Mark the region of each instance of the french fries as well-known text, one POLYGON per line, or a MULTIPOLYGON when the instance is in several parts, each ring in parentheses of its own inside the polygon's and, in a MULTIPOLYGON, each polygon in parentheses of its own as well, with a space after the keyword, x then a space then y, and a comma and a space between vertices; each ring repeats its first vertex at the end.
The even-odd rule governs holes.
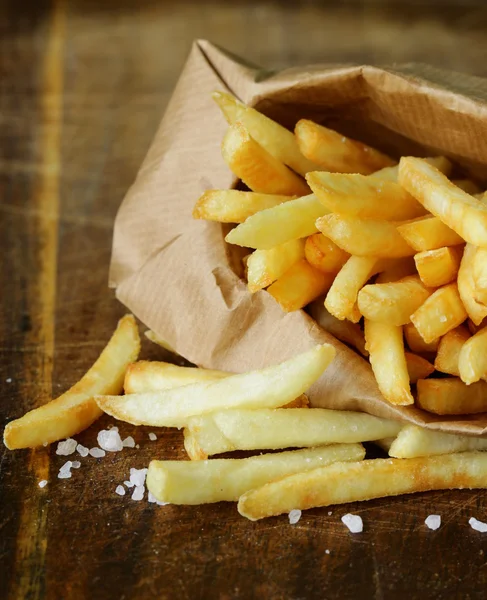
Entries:
POLYGON ((152 461, 149 466, 147 477, 147 488, 160 501, 175 504, 193 505, 226 501, 235 501, 248 490, 260 487, 266 483, 299 472, 303 472, 339 461, 355 461, 364 459, 365 451, 360 444, 341 444, 321 448, 309 449, 262 455, 244 459, 216 459, 209 461, 152 461))
POLYGON ((458 362, 458 366, 461 379, 468 385, 478 381, 487 377, 487 329, 483 328, 467 340, 463 345, 460 350, 458 362))
POLYGON ((356 217, 362 219, 373 219, 391 221, 400 221, 414 218, 424 215, 426 211, 422 205, 400 186, 396 183, 358 174, 346 174, 322 172, 312 172, 307 174, 306 179, 311 189, 329 211, 347 216, 356 217))
POLYGON ((458 378, 452 377, 453 378, 417 380, 417 405, 421 408, 429 412, 439 415, 463 415, 487 412, 487 382, 481 381, 472 384, 468 386, 458 378))
POLYGON ((434 365, 424 358, 418 355, 409 352, 405 352, 406 361, 409 378, 411 384, 415 384, 419 379, 424 379, 433 373, 435 369, 434 365))
POLYGON ((133 315, 126 315, 119 322, 116 330, 97 360, 80 381, 59 397, 7 424, 4 433, 4 443, 8 449, 32 448, 67 438, 86 429, 103 414, 93 398, 99 394, 121 394, 126 367, 137 359, 140 349, 140 340, 136 323, 133 315))
POLYGON ((477 248, 473 262, 473 275, 474 283, 475 301, 487 307, 487 248, 477 248))
POLYGON ((415 458, 366 460, 361 462, 339 463, 310 471, 289 476, 246 493, 239 499, 238 510, 241 515, 251 520, 255 520, 288 512, 293 509, 305 509, 373 499, 432 490, 474 488, 487 488, 487 454, 480 452, 466 452, 455 454, 415 458))
POLYGON ((444 373, 456 376, 460 376, 459 365, 459 360, 460 352, 464 344, 470 337, 469 331, 462 325, 456 328, 444 335, 439 342, 437 353, 435 360, 435 369, 444 373))
POLYGON ((310 409, 239 409, 223 411, 191 418, 185 430, 185 438, 193 438, 200 449, 200 455, 206 456, 238 450, 277 449, 296 447, 314 447, 337 443, 351 443, 375 440, 397 435, 403 424, 361 413, 314 408, 310 409))
POLYGON ((468 317, 460 297, 458 288, 456 283, 451 283, 436 290, 411 316, 411 320, 426 343, 432 342, 450 331, 461 324, 468 317))
POLYGON ((411 393, 409 377, 404 349, 402 328, 387 323, 371 321, 365 318, 364 323, 366 346, 369 353, 369 360, 379 388, 384 398, 392 404, 399 405, 409 405, 415 403, 411 393))
MULTIPOLYGON (((378 179, 384 181, 398 182, 399 164, 389 167, 385 167, 370 174, 369 178, 378 179)), ((452 168, 452 164, 445 156, 433 157, 423 159, 447 176, 450 175, 452 168)))
POLYGON ((459 270, 457 280, 459 293, 464 306, 467 312, 469 317, 476 326, 480 325, 484 318, 487 317, 487 306, 480 303, 475 299, 476 292, 474 274, 474 266, 476 258, 477 248, 470 244, 466 244, 459 270))
POLYGON ((416 328, 413 323, 409 323, 404 326, 404 333, 408 347, 412 352, 420 354, 431 354, 436 352, 440 341, 438 338, 429 343, 426 343, 416 328))
POLYGON ((379 284, 370 284, 363 287, 357 297, 359 311, 366 319, 383 322, 398 326, 408 324, 411 320, 411 315, 430 297, 432 290, 425 287, 418 276, 408 276, 396 282, 379 284))
POLYGON ((229 94, 222 92, 214 92, 212 96, 222 111, 228 123, 232 125, 238 122, 242 123, 254 139, 273 156, 303 176, 308 172, 316 169, 316 165, 304 157, 300 151, 295 136, 289 131, 271 119, 254 109, 240 102, 229 94))
POLYGON ((455 280, 457 276, 463 252, 463 246, 456 246, 452 247, 444 247, 437 249, 421 252, 415 255, 414 258, 418 274, 425 286, 430 287, 439 287, 455 280))
POLYGON ((208 190, 200 197, 195 206, 192 214, 193 218, 226 223, 242 223, 249 217, 260 211, 275 207, 285 202, 296 198, 296 196, 290 196, 266 194, 233 190, 208 190))
POLYGON ((318 231, 315 223, 317 218, 325 214, 327 209, 311 194, 282 204, 255 214, 229 232, 225 239, 229 243, 251 248, 262 249, 269 249, 289 241, 306 237, 318 231))
POLYGON ((305 242, 302 238, 295 240, 291 240, 274 248, 263 250, 255 250, 249 257, 247 261, 247 277, 249 290, 253 293, 259 290, 267 287, 282 276, 299 261, 304 258, 305 252, 305 242))
POLYGON ((465 244, 463 238, 447 226, 438 218, 431 216, 425 216, 406 223, 400 224, 396 227, 399 233, 408 244, 418 252, 421 252, 446 247, 465 244))
POLYGON ((222 142, 222 155, 229 167, 252 191, 269 194, 302 196, 309 193, 309 188, 303 180, 280 161, 270 154, 259 144, 252 137, 241 123, 237 122, 230 126, 222 142))
POLYGON ((460 452, 487 450, 487 439, 462 435, 458 435, 429 430, 413 425, 405 425, 392 443, 389 449, 389 455, 396 458, 411 458, 460 452))
POLYGON ((184 427, 190 417, 228 408, 273 408, 285 405, 303 393, 319 378, 335 356, 335 350, 332 345, 324 344, 316 347, 278 365, 244 374, 233 375, 217 381, 191 384, 178 388, 142 394, 132 394, 124 396, 99 396, 95 399, 101 409, 117 419, 139 425, 184 427))
POLYGON ((303 155, 324 170, 338 172, 368 174, 383 168, 394 165, 395 161, 384 154, 362 143, 346 137, 332 130, 308 120, 302 119, 296 124, 295 133, 298 145, 303 155))
POLYGON ((337 273, 349 258, 349 254, 345 252, 333 242, 320 233, 316 233, 307 237, 305 245, 305 257, 310 264, 317 269, 326 273, 337 273))
POLYGON ((364 356, 369 356, 365 348, 365 339, 364 334, 359 325, 348 320, 341 320, 332 315, 325 307, 322 301, 318 300, 309 305, 309 313, 314 320, 318 323, 318 325, 331 334, 339 340, 351 346, 364 356))
POLYGON ((297 310, 305 306, 328 290, 331 286, 334 279, 334 273, 325 273, 314 268, 303 258, 290 267, 282 276, 269 287, 267 291, 271 294, 285 312, 289 312, 297 310))
POLYGON ((153 391, 161 391, 200 382, 210 382, 225 378, 231 375, 231 373, 215 370, 195 368, 196 367, 183 367, 160 361, 144 361, 142 360, 128 365, 125 375, 123 388, 124 387, 125 394, 130 394, 143 393, 153 391))

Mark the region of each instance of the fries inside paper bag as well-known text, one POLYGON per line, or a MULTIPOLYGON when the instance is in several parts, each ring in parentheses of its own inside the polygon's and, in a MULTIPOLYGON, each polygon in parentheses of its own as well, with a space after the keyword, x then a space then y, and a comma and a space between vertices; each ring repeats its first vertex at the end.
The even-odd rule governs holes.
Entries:
POLYGON ((216 90, 227 91, 291 129, 299 118, 308 118, 369 144, 390 155, 448 156, 473 176, 484 180, 487 161, 487 81, 417 65, 388 68, 361 66, 316 66, 273 73, 255 68, 204 41, 196 41, 149 152, 116 217, 110 280, 121 302, 185 358, 201 367, 240 372, 279 363, 322 342, 331 343, 337 350, 336 358, 310 392, 312 406, 363 411, 382 417, 405 420, 433 429, 475 435, 487 433, 487 414, 462 417, 439 417, 416 408, 389 405, 381 396, 368 362, 317 325, 303 310, 285 314, 266 290, 251 294, 241 276, 241 254, 223 241, 227 232, 221 224, 192 219, 193 204, 205 190, 230 188, 236 181, 221 157, 220 148, 227 126, 210 94, 216 90))

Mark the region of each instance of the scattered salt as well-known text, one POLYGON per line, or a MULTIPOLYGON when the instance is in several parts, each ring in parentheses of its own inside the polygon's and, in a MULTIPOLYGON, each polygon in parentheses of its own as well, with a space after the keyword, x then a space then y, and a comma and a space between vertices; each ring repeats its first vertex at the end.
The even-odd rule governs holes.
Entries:
POLYGON ((71 471, 72 463, 71 461, 67 461, 60 469, 58 474, 58 478, 60 479, 71 478, 72 474, 71 471))
POLYGON ((472 528, 473 529, 482 533, 487 532, 487 523, 482 522, 473 517, 469 518, 469 523, 472 528))
POLYGON ((47 485, 48 481, 46 480, 41 480, 38 484, 38 485, 40 488, 44 488, 47 485))
POLYGON ((363 522, 361 516, 355 515, 349 513, 341 517, 342 521, 346 526, 352 533, 359 533, 363 531, 363 522))
POLYGON ((124 496, 126 492, 125 491, 124 487, 122 485, 118 485, 116 488, 115 493, 121 496, 124 496))
POLYGON ((326 549, 325 552, 325 554, 329 555, 330 554, 330 550, 328 549, 326 549))
POLYGON ((79 461, 73 461, 71 466, 76 469, 80 468, 81 464, 81 462, 79 461))
POLYGON ((131 436, 129 436, 122 441, 122 446, 125 447, 134 448, 135 446, 135 441, 133 437, 131 436))
POLYGON ((11 379, 10 377, 6 379, 6 383, 11 383, 12 381, 12 377, 11 379))
POLYGON ((130 468, 130 481, 134 486, 139 487, 143 487, 145 483, 146 476, 149 469, 145 468, 140 469, 130 468))
POLYGON ((89 449, 80 444, 78 444, 76 448, 77 452, 79 453, 81 457, 84 457, 88 456, 89 452, 89 449))
POLYGON ((149 439, 152 441, 158 440, 157 439, 157 435, 155 433, 151 432, 148 435, 149 439))
POLYGON ((296 524, 300 519, 302 514, 301 510, 297 509, 294 509, 289 512, 289 523, 292 525, 296 524))
POLYGON ((143 499, 144 495, 145 488, 142 484, 141 486, 136 485, 131 498, 135 501, 139 501, 143 499))
POLYGON ((59 442, 56 450, 56 454, 59 455, 66 456, 71 454, 75 452, 77 445, 77 441, 71 438, 69 438, 64 441, 59 442))
POLYGON ((89 454, 93 457, 96 458, 100 458, 105 456, 106 454, 107 453, 103 450, 97 447, 94 447, 89 450, 89 454))
POLYGON ((432 530, 436 530, 440 527, 441 523, 441 516, 432 514, 433 515, 429 515, 425 520, 425 523, 428 528, 432 530))
POLYGON ((123 444, 117 428, 113 427, 112 429, 108 430, 102 430, 98 433, 97 440, 98 444, 102 449, 107 451, 114 452, 121 451, 123 448, 123 444))
POLYGON ((441 317, 439 318, 440 322, 445 323, 447 321, 447 317, 445 315, 441 315, 443 316, 439 316, 441 317))
POLYGON ((328 516, 331 516, 332 515, 332 511, 328 511, 328 516))
POLYGON ((124 481, 124 485, 128 488, 131 488, 135 485, 130 481, 124 481))
POLYGON ((137 443, 135 447, 138 449, 140 448, 140 445, 138 444, 137 443))

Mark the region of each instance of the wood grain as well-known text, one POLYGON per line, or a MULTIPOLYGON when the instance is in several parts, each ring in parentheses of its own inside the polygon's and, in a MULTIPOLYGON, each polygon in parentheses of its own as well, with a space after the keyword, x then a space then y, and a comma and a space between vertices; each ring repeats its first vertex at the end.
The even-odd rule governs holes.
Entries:
MULTIPOLYGON (((4 259, 0 271, 2 310, 0 317, 0 420, 3 424, 70 387, 94 361, 124 310, 114 299, 107 282, 113 220, 120 201, 137 172, 194 38, 205 37, 270 68, 319 62, 364 62, 383 63, 419 61, 487 77, 487 9, 482 2, 373 2, 209 1, 47 0, 24 2, 4 1, 0 17, 0 239, 4 259)), ((86 458, 70 480, 57 480, 57 472, 66 459, 55 454, 55 447, 34 452, 0 450, 0 596, 7 598, 91 599, 130 598, 206 599, 261 598, 292 599, 353 598, 485 598, 487 538, 468 528, 470 515, 487 521, 485 492, 428 493, 407 498, 394 498, 324 510, 308 510, 295 527, 284 517, 251 524, 239 516, 234 505, 192 507, 158 506, 115 495, 115 487, 128 477, 130 467, 144 467, 151 458, 184 458, 180 431, 158 431, 158 441, 149 442, 148 429, 120 425, 122 435, 134 435, 140 447, 100 459, 86 458), (339 520, 346 511, 363 515, 364 534, 350 535, 339 520), (438 532, 428 531, 422 522, 430 513, 441 514, 444 523, 438 532), (43 491, 36 485, 43 477, 50 481, 43 491)), ((97 432, 112 421, 107 418, 77 437, 86 447, 95 445, 97 432)), ((144 341, 144 358, 166 358, 165 352, 144 341)))

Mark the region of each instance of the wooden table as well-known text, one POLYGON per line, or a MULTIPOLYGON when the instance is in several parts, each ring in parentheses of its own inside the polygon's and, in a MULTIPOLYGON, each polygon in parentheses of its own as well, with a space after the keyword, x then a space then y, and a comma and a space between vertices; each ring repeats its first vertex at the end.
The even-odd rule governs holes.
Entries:
MULTIPOLYGON (((0 381, 2 425, 68 388, 92 364, 124 310, 106 287, 113 219, 145 153, 194 37, 205 37, 268 67, 324 61, 384 63, 418 61, 487 76, 487 10, 479 3, 346 2, 342 3, 193 0, 167 1, 15 1, 4 2, 0 12, 0 242, 3 256, 0 283, 2 297, 0 381)), ((239 517, 234 505, 163 507, 115 495, 115 486, 127 478, 130 467, 143 467, 151 457, 182 458, 181 433, 164 431, 156 442, 149 441, 146 430, 121 425, 123 435, 133 434, 141 447, 101 459, 86 458, 70 480, 57 480, 57 471, 66 459, 55 454, 55 447, 32 451, 0 452, 0 594, 2 598, 96 599, 163 598, 180 599, 281 598, 292 599, 485 598, 487 537, 470 529, 467 522, 471 515, 487 521, 485 492, 428 493, 407 498, 394 498, 326 510, 309 510, 294 527, 283 516, 253 524, 239 517), (363 515, 364 533, 352 536, 339 520, 348 511, 363 515), (429 513, 441 514, 443 521, 440 531, 428 531, 422 522, 429 513), (44 490, 37 486, 42 478, 50 481, 44 490)), ((77 438, 85 446, 94 446, 98 430, 114 421, 106 418, 77 438)), ((142 356, 164 359, 164 352, 145 343, 142 356)))

